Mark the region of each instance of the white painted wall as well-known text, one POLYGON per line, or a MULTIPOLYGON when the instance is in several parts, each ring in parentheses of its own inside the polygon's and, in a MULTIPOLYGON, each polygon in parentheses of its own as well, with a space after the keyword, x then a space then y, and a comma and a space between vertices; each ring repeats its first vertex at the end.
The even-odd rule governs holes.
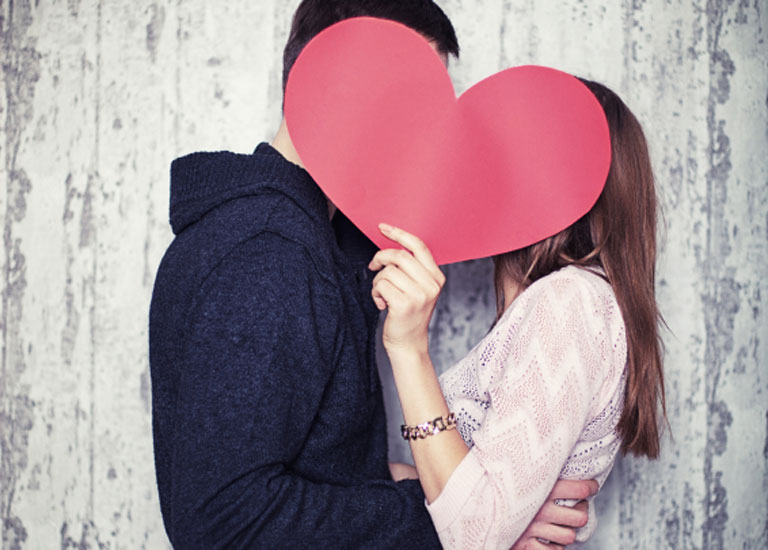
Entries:
MULTIPOLYGON (((281 53, 296 0, 164 1, 0 0, 2 87, 0 98, 0 221, 3 227, 0 408, 0 509, 3 549, 167 548, 154 483, 147 356, 147 311, 155 270, 172 234, 167 222, 169 162, 176 156, 200 149, 246 152, 274 133, 280 114, 281 53)), ((453 19, 464 52, 450 70, 459 91, 503 67, 527 63, 546 64, 603 81, 620 92, 644 125, 651 147, 666 218, 666 235, 659 266, 658 300, 671 330, 665 334, 669 416, 674 440, 667 440, 660 461, 622 460, 597 500, 601 527, 588 548, 761 549, 768 547, 768 323, 765 279, 768 274, 768 4, 763 0, 447 0, 440 3, 453 19)), ((447 367, 486 332, 493 309, 489 265, 482 261, 448 267, 449 281, 435 317, 432 342, 437 364, 447 367)), ((393 457, 404 457, 405 447, 393 446, 393 457)), ((394 435, 399 420, 394 413, 389 431, 394 435)))

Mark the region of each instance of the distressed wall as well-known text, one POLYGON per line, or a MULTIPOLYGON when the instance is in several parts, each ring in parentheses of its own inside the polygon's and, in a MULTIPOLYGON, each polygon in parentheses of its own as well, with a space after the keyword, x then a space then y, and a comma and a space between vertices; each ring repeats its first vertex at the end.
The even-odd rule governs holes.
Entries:
MULTIPOLYGON (((175 156, 200 149, 247 151, 274 132, 280 115, 280 58, 295 0, 170 1, 0 0, 2 91, 0 95, 0 222, 2 226, 2 377, 0 381, 0 509, 3 549, 167 548, 154 483, 147 356, 147 312, 154 272, 171 237, 167 221, 169 163, 175 156)), ((659 461, 622 459, 596 502, 601 526, 588 548, 759 549, 768 547, 768 331, 765 299, 768 270, 768 4, 763 0, 563 0, 447 0, 440 3, 455 21, 464 54, 450 69, 459 91, 500 68, 523 63, 548 64, 605 82, 620 92, 641 120, 649 138, 666 220, 659 270, 658 296, 670 330, 665 333, 670 433, 659 461)), ((479 261, 447 267, 448 283, 434 319, 432 344, 438 366, 447 367, 485 334, 493 313, 489 264, 479 261)), ((391 434, 400 420, 390 386, 391 434)), ((393 437, 392 457, 405 457, 405 448, 393 437)))

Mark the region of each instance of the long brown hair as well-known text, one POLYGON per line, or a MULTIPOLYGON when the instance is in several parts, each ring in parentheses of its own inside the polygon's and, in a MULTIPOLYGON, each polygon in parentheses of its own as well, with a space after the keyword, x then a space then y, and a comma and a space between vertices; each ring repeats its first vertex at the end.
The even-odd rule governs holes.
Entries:
POLYGON ((660 422, 658 407, 660 402, 662 415, 666 419, 665 398, 662 362, 662 345, 659 334, 659 325, 662 321, 655 298, 655 280, 657 201, 647 143, 640 124, 620 98, 608 88, 598 83, 582 80, 602 105, 608 122, 612 149, 612 159, 605 187, 594 207, 581 219, 556 235, 523 249, 495 256, 495 280, 498 316, 504 311, 504 283, 514 283, 520 292, 537 280, 567 265, 602 268, 616 296, 626 328, 628 356, 627 383, 624 406, 618 426, 623 452, 655 458, 659 455, 660 422))

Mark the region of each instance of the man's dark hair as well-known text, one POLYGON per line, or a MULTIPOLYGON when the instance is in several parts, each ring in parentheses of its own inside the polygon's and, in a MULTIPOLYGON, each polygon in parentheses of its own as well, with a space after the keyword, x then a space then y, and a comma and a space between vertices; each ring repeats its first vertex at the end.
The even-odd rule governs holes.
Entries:
POLYGON ((366 16, 392 20, 403 24, 435 42, 438 51, 443 54, 458 56, 459 47, 454 28, 447 16, 432 0, 303 0, 295 12, 288 41, 284 50, 283 63, 283 89, 285 89, 289 73, 299 55, 309 41, 326 28, 348 18, 366 16))

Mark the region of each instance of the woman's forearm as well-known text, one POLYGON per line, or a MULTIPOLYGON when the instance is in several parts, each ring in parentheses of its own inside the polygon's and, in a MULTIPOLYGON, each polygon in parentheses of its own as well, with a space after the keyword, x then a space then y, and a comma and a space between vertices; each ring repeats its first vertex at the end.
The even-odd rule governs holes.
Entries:
MULTIPOLYGON (((377 307, 388 311, 383 330, 383 343, 390 358, 406 424, 412 426, 422 424, 450 414, 428 353, 428 327, 439 293, 446 280, 423 242, 411 234, 382 224, 380 228, 383 235, 402 246, 405 250, 385 249, 378 252, 369 265, 370 270, 379 271, 373 281, 372 296, 377 307)), ((481 526, 473 521, 471 531, 484 530, 498 538, 500 525, 519 522, 519 533, 523 533, 530 518, 505 513, 506 508, 493 506, 498 494, 490 485, 489 473, 475 456, 468 456, 469 450, 457 430, 448 430, 410 441, 413 457, 425 495, 430 506, 429 510, 444 546, 451 548, 467 548, 463 542, 466 525, 460 518, 467 504, 477 505, 476 511, 470 512, 475 520, 480 518, 481 526), (449 487, 448 482, 455 472, 463 477, 449 487), (489 506, 503 517, 487 516, 489 506), (443 493, 445 498, 437 499, 443 493)), ((537 545, 536 537, 545 536, 557 543, 569 544, 574 539, 563 537, 561 524, 574 525, 568 518, 556 517, 549 512, 546 521, 557 525, 550 525, 542 520, 531 525, 526 539, 504 541, 501 547, 537 545)), ((511 531, 505 527, 505 538, 510 539, 511 531)), ((542 477, 539 481, 547 486, 548 480, 542 477)), ((512 469, 512 478, 520 471, 512 469)), ((505 422, 496 422, 503 427, 505 422)), ((518 493, 510 490, 509 495, 518 493)))
MULTIPOLYGON (((396 387, 399 395, 405 423, 409 425, 421 424, 439 417, 448 415, 449 411, 430 358, 426 352, 408 351, 389 351, 396 387)), ((433 502, 441 493, 451 475, 467 454, 469 450, 456 429, 441 432, 422 439, 411 440, 410 445, 421 484, 428 502, 433 502)))
MULTIPOLYGON (((372 296, 378 308, 388 310, 383 329, 382 339, 390 359, 406 425, 418 425, 449 414, 448 409, 428 353, 428 326, 439 294, 445 282, 445 277, 423 241, 400 229, 381 224, 380 229, 383 235, 402 246, 404 250, 386 249, 379 251, 369 264, 369 269, 379 272, 373 280, 372 296)), ((451 475, 469 451, 456 430, 449 430, 410 442, 416 468, 428 502, 434 501, 442 491, 451 475)))

